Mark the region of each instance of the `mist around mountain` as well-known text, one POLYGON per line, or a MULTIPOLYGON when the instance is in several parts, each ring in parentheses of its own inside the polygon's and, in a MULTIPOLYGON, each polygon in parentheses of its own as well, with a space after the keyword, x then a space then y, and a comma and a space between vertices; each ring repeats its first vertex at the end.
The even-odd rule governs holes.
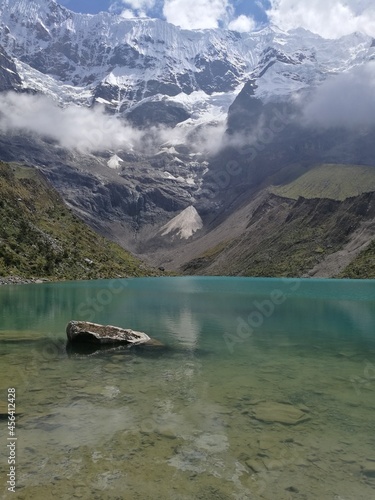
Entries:
MULTIPOLYGON (((106 13, 91 16, 71 12, 52 0, 1 0, 0 9, 0 159, 35 166, 59 192, 68 206, 95 230, 152 264, 177 271, 250 275, 339 275, 373 241, 371 193, 361 183, 359 191, 336 201, 323 185, 315 167, 328 170, 329 183, 338 183, 347 194, 350 179, 356 180, 362 166, 368 169, 369 186, 373 186, 375 115, 375 42, 369 35, 358 32, 336 39, 326 39, 300 28, 286 32, 273 25, 248 33, 219 29, 186 31, 158 19, 126 19, 106 13), (301 189, 297 198, 288 193, 311 171, 313 200, 301 189), (310 229, 306 242, 316 241, 317 252, 299 255, 299 239, 308 225, 310 229), (366 224, 365 239, 353 254, 344 250, 362 224, 366 224), (323 206, 318 223, 303 219, 291 229, 289 221, 323 206), (233 268, 215 264, 220 255, 232 255, 233 244, 243 248, 233 259, 233 268), (323 271, 318 265, 335 253, 343 265, 323 271), (352 224, 341 222, 347 211, 354 214, 352 224), (331 224, 343 233, 330 239, 331 224), (276 265, 272 254, 282 245, 285 250, 277 253, 280 263, 276 265), (257 233, 247 232, 256 217, 257 233), (262 244, 256 247, 246 241, 249 236, 262 244), (273 212, 278 222, 277 228, 271 221, 273 212), (345 258, 336 253, 343 249, 345 258), (287 265, 295 259, 300 263, 287 265)), ((357 271, 361 277, 368 277, 366 269, 357 271)))

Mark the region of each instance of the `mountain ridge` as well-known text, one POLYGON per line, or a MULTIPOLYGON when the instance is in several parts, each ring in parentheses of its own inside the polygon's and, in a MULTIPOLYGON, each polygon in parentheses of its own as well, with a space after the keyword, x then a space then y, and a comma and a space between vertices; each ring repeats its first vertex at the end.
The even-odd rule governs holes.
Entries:
POLYGON ((158 275, 156 271, 147 267, 124 250, 93 232, 84 224, 67 208, 58 194, 40 173, 30 166, 0 163, 0 218, 2 222, 0 233, 0 277, 12 277, 9 282, 22 278, 27 280, 41 278, 52 280, 113 278, 158 275))
POLYGON ((371 120, 366 126, 335 125, 327 127, 306 120, 305 108, 322 89, 327 92, 334 82, 352 82, 354 73, 370 66, 375 57, 375 48, 372 37, 356 32, 336 40, 328 40, 302 29, 285 32, 274 26, 243 34, 228 30, 183 30, 162 20, 125 20, 107 13, 88 15, 73 13, 52 0, 1 0, 0 5, 0 43, 4 48, 0 56, 0 90, 24 93, 23 99, 2 92, 2 126, 0 132, 0 159, 34 164, 58 190, 70 208, 93 228, 139 256, 153 263, 175 266, 174 258, 168 263, 162 257, 195 247, 191 255, 186 254, 179 263, 182 267, 205 250, 216 257, 225 246, 245 232, 246 208, 272 185, 283 185, 320 164, 344 164, 373 165, 375 127, 371 120), (199 230, 190 232, 186 242, 178 229, 191 209, 192 220, 199 230), (57 127, 37 127, 43 113, 53 116, 57 127), (26 121, 23 107, 41 114, 36 121, 30 111, 26 121), (60 137, 67 129, 73 131, 65 142, 60 137), (227 220, 233 221, 229 234, 226 228, 227 220), (164 227, 173 227, 174 231, 162 233, 164 227), (207 247, 205 237, 215 244, 207 247))
MULTIPOLYGON (((287 94, 320 81, 325 73, 348 69, 373 55, 371 37, 354 33, 337 41, 326 40, 305 30, 292 30, 288 33, 271 26, 246 34, 221 29, 187 31, 159 19, 139 19, 129 20, 107 13, 93 15, 73 13, 52 0, 11 0, 3 0, 0 4, 0 18, 3 29, 0 34, 0 43, 10 55, 31 66, 35 70, 54 75, 57 80, 68 85, 86 87, 93 86, 93 99, 107 99, 109 92, 107 87, 119 89, 124 107, 134 102, 159 93, 173 97, 182 92, 187 93, 202 90, 208 94, 232 91, 248 80, 261 78, 269 71, 271 81, 264 82, 264 90, 258 90, 265 98, 277 90, 287 94), (292 69, 281 89, 277 89, 272 82, 276 65, 289 65, 292 69), (299 70, 303 61, 311 63, 313 71, 306 66, 306 71, 299 70), (337 62, 332 64, 332 55, 337 62)), ((282 78, 283 72, 279 67, 277 74, 282 78)), ((118 99, 112 99, 107 101, 113 105, 118 99)))

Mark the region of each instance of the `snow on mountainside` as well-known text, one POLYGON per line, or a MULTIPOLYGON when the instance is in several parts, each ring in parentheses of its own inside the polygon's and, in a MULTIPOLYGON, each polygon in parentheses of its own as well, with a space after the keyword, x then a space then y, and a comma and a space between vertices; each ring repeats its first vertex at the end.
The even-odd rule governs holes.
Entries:
MULTIPOLYGON (((87 15, 74 13, 59 5, 53 0, 0 0, 0 43, 10 55, 17 59, 17 68, 25 86, 47 94, 62 103, 74 102, 85 104, 101 103, 114 112, 125 113, 144 100, 160 101, 160 96, 166 96, 170 106, 182 106, 196 119, 225 114, 243 84, 250 79, 256 82, 256 95, 264 100, 283 98, 298 90, 318 84, 331 74, 347 70, 374 57, 371 37, 357 33, 335 40, 326 40, 303 29, 284 32, 273 26, 251 33, 240 33, 218 29, 187 31, 160 20, 142 19, 126 19, 106 13, 87 15), (185 96, 194 96, 189 100, 185 96)), ((175 117, 176 112, 165 123, 187 120, 185 115, 175 117)))
MULTIPOLYGON (((219 29, 187 31, 158 19, 127 19, 107 13, 85 15, 72 12, 52 0, 0 0, 0 91, 16 90, 18 94, 1 94, 0 158, 9 161, 21 161, 37 166, 61 193, 68 205, 93 226, 134 252, 162 259, 165 248, 184 246, 188 238, 196 246, 193 254, 198 256, 202 238, 206 236, 214 247, 221 242, 218 235, 210 239, 215 227, 225 222, 238 205, 254 196, 261 185, 289 180, 294 174, 290 166, 298 165, 303 169, 322 163, 372 164, 375 153, 372 129, 327 131, 300 125, 302 102, 309 93, 332 77, 359 68, 375 58, 375 43, 371 37, 358 33, 330 41, 301 28, 285 32, 272 25, 248 34, 219 29)), ((228 241, 236 226, 218 234, 228 241)))

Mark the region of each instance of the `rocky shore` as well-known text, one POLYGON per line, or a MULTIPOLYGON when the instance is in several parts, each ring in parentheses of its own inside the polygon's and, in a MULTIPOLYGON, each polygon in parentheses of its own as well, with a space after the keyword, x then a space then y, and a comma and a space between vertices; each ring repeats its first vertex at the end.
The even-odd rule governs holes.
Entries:
POLYGON ((29 279, 17 276, 9 276, 7 277, 0 277, 0 286, 3 285, 27 284, 38 284, 43 283, 49 281, 49 280, 42 278, 44 279, 38 278, 29 278, 29 279))

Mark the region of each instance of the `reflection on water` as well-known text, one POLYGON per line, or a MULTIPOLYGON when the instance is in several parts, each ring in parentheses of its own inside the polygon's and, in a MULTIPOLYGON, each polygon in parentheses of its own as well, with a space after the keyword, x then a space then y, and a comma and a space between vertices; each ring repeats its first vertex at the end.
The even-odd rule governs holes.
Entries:
POLYGON ((194 348, 198 347, 200 334, 201 332, 199 322, 194 319, 194 315, 192 310, 188 308, 184 308, 174 317, 170 316, 166 316, 165 319, 166 332, 171 336, 175 336, 179 343, 184 347, 194 348))
MULTIPOLYGON (((375 282, 262 280, 227 278, 167 278, 0 287, 0 306, 3 314, 0 330, 0 390, 4 396, 8 387, 16 387, 19 416, 17 423, 17 495, 9 494, 1 485, 0 498, 41 499, 45 498, 142 499, 315 499, 368 500, 375 497, 374 415, 375 403, 375 282), (65 326, 72 319, 92 321, 143 331, 164 343, 163 349, 114 347, 98 351, 72 351, 66 344, 65 326)), ((5 445, 0 448, 0 477, 6 478, 7 462, 5 445)), ((0 443, 7 442, 6 420, 0 420, 0 443)))

